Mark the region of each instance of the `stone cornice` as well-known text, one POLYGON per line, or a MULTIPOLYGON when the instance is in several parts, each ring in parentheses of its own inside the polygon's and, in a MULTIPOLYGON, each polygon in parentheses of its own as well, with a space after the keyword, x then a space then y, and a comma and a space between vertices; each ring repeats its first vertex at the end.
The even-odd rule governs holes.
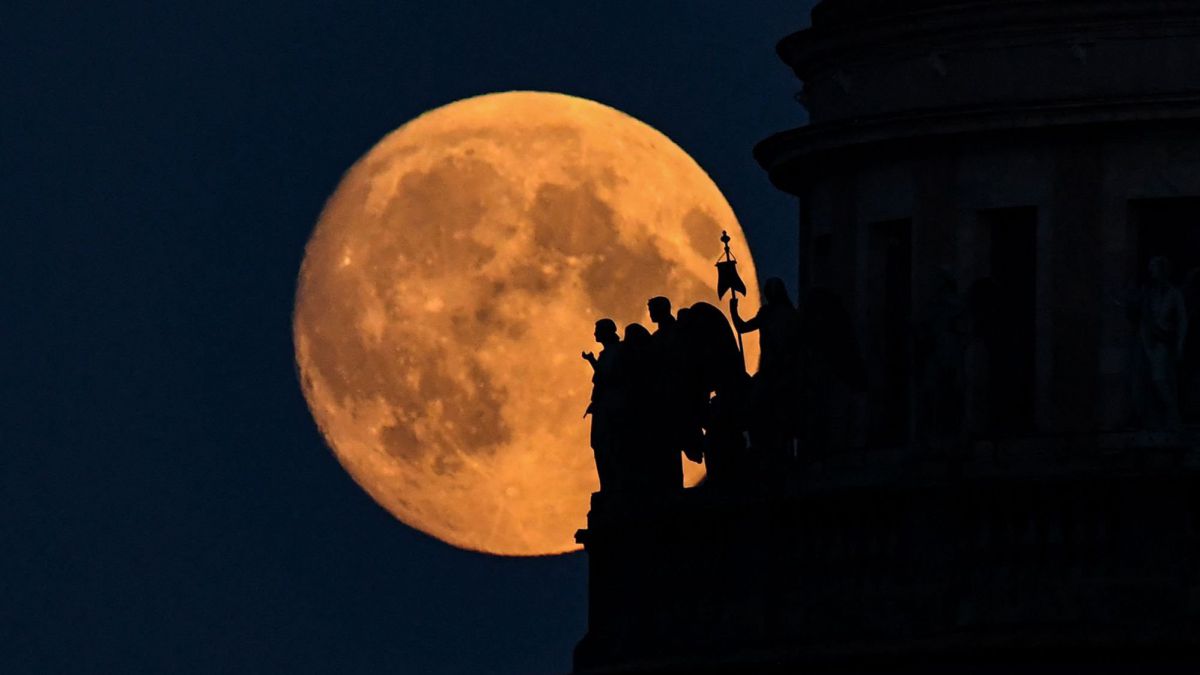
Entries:
POLYGON ((1111 99, 1091 99, 1031 102, 952 109, 944 108, 834 121, 809 125, 775 134, 756 145, 754 155, 780 189, 791 191, 791 179, 806 173, 805 164, 835 153, 881 145, 954 136, 1015 132, 1040 132, 1116 124, 1126 125, 1167 122, 1200 122, 1200 89, 1179 94, 1111 99))

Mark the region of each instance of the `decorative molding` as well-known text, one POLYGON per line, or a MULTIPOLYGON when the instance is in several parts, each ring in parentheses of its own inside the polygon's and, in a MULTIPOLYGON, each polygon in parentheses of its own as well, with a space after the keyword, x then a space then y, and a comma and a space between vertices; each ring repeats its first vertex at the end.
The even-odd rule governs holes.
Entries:
POLYGON ((1155 124, 1166 121, 1192 121, 1200 123, 1200 90, 1185 93, 1160 96, 1142 96, 1113 99, 1075 99, 922 110, 812 124, 776 134, 759 143, 754 150, 755 158, 775 179, 781 175, 798 171, 800 163, 828 153, 898 141, 1001 132, 1040 132, 1050 129, 1080 128, 1094 125, 1129 124, 1155 124))

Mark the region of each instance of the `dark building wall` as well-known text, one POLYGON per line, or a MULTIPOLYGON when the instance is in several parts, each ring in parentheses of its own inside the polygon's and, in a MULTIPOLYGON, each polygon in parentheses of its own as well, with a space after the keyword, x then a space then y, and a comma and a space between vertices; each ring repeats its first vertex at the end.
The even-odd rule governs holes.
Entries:
MULTIPOLYGON (((1137 201, 1200 196, 1196 159, 1200 144, 1200 6, 1191 2, 995 0, 990 1, 881 3, 824 1, 813 13, 813 27, 782 40, 778 51, 803 80, 811 124, 766 140, 755 150, 775 183, 801 198, 801 289, 817 285, 834 287, 854 314, 868 362, 884 366, 870 346, 879 344, 880 259, 871 253, 873 234, 882 223, 911 222, 911 306, 914 328, 934 299, 942 271, 950 272, 964 293, 976 279, 992 275, 988 210, 1024 208, 1036 214, 1034 258, 1033 430, 1049 433, 1078 433, 1117 428, 1129 423, 1128 378, 1130 327, 1118 303, 1138 281, 1140 232, 1164 210, 1134 205, 1137 201)), ((878 406, 868 401, 860 410, 866 428, 878 427, 878 406)), ((1189 259, 1176 247, 1168 256, 1189 259)))

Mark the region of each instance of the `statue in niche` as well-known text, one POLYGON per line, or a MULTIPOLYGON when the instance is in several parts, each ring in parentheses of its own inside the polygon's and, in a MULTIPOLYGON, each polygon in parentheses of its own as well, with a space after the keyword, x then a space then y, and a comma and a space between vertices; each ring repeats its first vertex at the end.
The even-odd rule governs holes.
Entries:
POLYGON ((1182 292, 1170 282, 1170 263, 1165 257, 1154 257, 1148 264, 1149 281, 1138 292, 1134 300, 1125 304, 1134 331, 1131 370, 1132 398, 1136 420, 1140 428, 1153 431, 1178 430, 1181 424, 1178 395, 1178 380, 1180 360, 1184 353, 1188 324, 1187 308, 1182 292))
POLYGON ((958 293, 957 280, 949 270, 939 268, 934 278, 934 292, 930 302, 917 325, 914 354, 917 375, 918 439, 926 449, 948 453, 963 444, 964 412, 963 361, 967 337, 966 318, 958 293))

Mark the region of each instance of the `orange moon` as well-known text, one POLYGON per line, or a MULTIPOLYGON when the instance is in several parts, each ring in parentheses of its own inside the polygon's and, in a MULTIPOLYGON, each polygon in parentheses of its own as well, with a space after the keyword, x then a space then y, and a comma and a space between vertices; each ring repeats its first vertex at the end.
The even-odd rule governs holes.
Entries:
MULTIPOLYGON (((668 137, 632 117, 590 100, 550 93, 510 91, 461 100, 425 113, 386 136, 350 168, 325 206, 309 242, 300 271, 292 326, 301 386, 315 420, 339 461, 362 488, 402 522, 457 547, 502 555, 548 555, 577 550, 573 533, 585 524, 590 494, 598 488, 585 411, 590 394, 590 368, 579 352, 598 350, 591 337, 596 318, 612 317, 621 328, 635 320, 650 328, 645 301, 655 295, 669 296, 676 308, 702 300, 714 303, 721 230, 728 230, 750 292, 745 311, 758 307, 755 269, 733 211, 709 176, 668 137)), ((702 479, 703 467, 684 461, 688 485, 702 479)), ((747 363, 757 363, 757 343, 747 335, 747 363)))

